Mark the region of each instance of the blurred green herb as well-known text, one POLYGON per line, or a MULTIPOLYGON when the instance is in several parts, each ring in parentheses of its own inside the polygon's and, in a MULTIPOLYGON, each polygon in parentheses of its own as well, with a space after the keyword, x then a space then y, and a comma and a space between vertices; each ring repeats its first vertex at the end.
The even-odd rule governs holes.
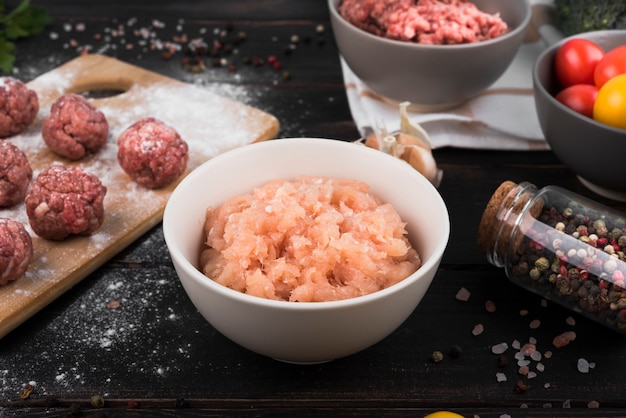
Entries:
POLYGON ((22 0, 19 5, 8 13, 5 7, 4 0, 0 0, 0 71, 9 74, 12 72, 15 61, 16 44, 13 42, 21 38, 25 38, 42 32, 45 27, 52 22, 52 18, 41 9, 30 4, 30 0, 22 0))

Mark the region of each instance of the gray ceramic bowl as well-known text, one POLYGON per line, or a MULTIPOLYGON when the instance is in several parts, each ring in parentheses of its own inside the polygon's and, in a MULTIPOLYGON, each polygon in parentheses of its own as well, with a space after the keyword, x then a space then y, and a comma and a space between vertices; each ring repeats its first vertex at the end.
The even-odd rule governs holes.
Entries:
MULTIPOLYGON (((554 98, 560 87, 553 72, 554 59, 558 48, 566 39, 545 50, 537 59, 533 71, 534 95, 537 113, 541 128, 548 143, 557 157, 577 175, 583 184, 598 194, 618 200, 626 201, 626 180, 624 176, 624 160, 626 156, 626 130, 614 128, 597 122, 574 111, 563 105, 554 98)), ((573 37, 590 39, 598 44, 606 51, 620 45, 626 44, 626 30, 609 30, 580 34, 573 37)))
POLYGON ((526 0, 473 0, 479 9, 491 13, 498 12, 512 29, 507 34, 492 40, 463 45, 422 45, 415 43, 392 40, 371 34, 349 23, 338 13, 337 8, 341 0, 328 0, 333 31, 340 52, 351 70, 372 90, 386 98, 398 101, 408 101, 425 110, 438 110, 452 107, 465 101, 489 87, 501 76, 511 63, 523 41, 531 16, 531 8, 526 0))

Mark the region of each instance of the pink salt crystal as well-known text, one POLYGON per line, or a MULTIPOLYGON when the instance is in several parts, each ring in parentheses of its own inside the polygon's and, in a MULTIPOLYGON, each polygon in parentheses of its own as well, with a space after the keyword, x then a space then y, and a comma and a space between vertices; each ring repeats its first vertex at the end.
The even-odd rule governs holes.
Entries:
POLYGON ((552 352, 550 351, 546 351, 544 354, 544 358, 549 359, 552 357, 552 352))
POLYGON ((485 303, 485 310, 490 313, 492 313, 496 311, 496 307, 494 302, 490 300, 487 300, 485 303))
POLYGON ((469 300, 471 294, 466 288, 462 287, 457 293, 455 297, 456 297, 457 300, 461 301, 465 301, 469 300))
POLYGON ((575 340, 576 336, 575 332, 572 331, 568 331, 556 336, 553 341, 553 345, 558 348, 561 348, 569 344, 570 342, 575 340))
POLYGON ((483 333, 484 329, 484 326, 481 324, 476 324, 473 329, 472 332, 473 336, 477 336, 483 333))
POLYGON ((571 326, 574 326, 576 323, 575 319, 571 316, 566 319, 566 323, 571 326))
POLYGON ((520 316, 527 316, 529 312, 528 310, 523 309, 521 310, 520 311, 520 316))
POLYGON ((523 366, 519 368, 518 372, 519 374, 524 376, 528 375, 529 371, 529 370, 528 366, 523 366))
POLYGON ((531 321, 529 325, 530 329, 536 329, 540 327, 541 323, 541 321, 537 319, 536 319, 532 321, 531 321))
POLYGON ((492 353, 495 354, 501 354, 505 352, 508 348, 508 344, 505 342, 503 342, 492 346, 492 353))
POLYGON ((536 351, 536 347, 535 344, 528 343, 523 346, 522 345, 521 351, 524 356, 530 356, 536 351))
POLYGON ((600 407, 599 402, 594 400, 595 401, 590 401, 587 405, 587 407, 591 409, 596 409, 600 407))

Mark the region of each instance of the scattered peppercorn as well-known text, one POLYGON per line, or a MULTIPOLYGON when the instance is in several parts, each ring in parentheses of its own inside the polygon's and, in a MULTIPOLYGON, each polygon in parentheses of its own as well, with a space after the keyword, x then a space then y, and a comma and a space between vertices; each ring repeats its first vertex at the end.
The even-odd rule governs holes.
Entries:
POLYGON ((21 391, 20 390, 19 396, 21 399, 25 399, 29 398, 32 393, 34 389, 34 386, 30 384, 26 384, 21 391))
POLYGON ((93 395, 90 399, 90 403, 93 408, 100 408, 104 407, 105 402, 102 396, 98 395, 93 395))
POLYGON ((527 384, 525 384, 522 380, 518 380, 516 386, 516 392, 519 393, 523 393, 527 392, 529 388, 527 384))
POLYGON ((439 362, 443 361, 444 357, 442 352, 440 351, 434 351, 431 356, 431 360, 435 363, 439 363, 439 362))

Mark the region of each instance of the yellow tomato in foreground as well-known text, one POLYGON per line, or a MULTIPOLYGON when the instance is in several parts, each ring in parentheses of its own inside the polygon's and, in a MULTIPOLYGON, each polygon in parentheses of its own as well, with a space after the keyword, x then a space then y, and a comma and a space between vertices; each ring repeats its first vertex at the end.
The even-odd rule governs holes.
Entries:
POLYGON ((626 129, 626 74, 622 74, 612 78, 603 85, 598 92, 593 109, 593 119, 599 122, 621 129, 626 129))
POLYGON ((464 418, 463 416, 456 413, 451 412, 447 411, 439 411, 427 415, 423 418, 464 418))

